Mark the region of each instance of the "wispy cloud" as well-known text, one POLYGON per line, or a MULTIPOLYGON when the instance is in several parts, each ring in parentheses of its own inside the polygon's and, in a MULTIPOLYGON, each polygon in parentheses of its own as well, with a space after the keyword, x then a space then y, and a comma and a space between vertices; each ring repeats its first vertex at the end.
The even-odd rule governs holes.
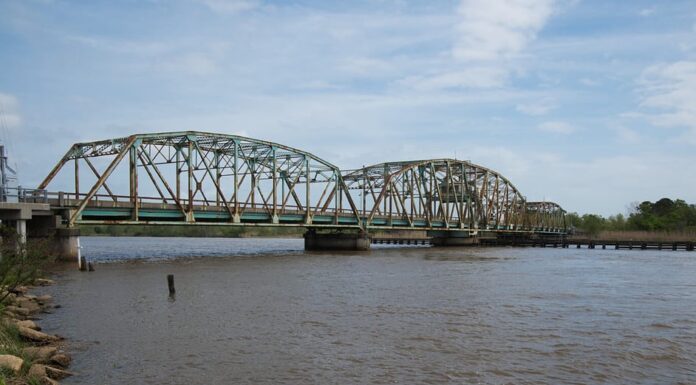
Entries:
POLYGON ((650 110, 649 117, 653 124, 665 127, 682 127, 688 130, 686 137, 691 143, 696 143, 696 98, 696 61, 680 61, 674 63, 651 66, 644 71, 638 82, 642 99, 641 106, 650 110))
POLYGON ((261 0, 197 0, 215 12, 226 13, 231 14, 243 12, 251 10, 258 8, 261 4, 261 0))
POLYGON ((429 76, 415 76, 407 78, 401 81, 401 84, 407 85, 419 90, 430 90, 454 88, 490 88, 499 87, 503 85, 507 76, 507 72, 501 68, 491 67, 492 68, 478 67, 473 67, 464 69, 459 71, 447 72, 429 76))
POLYGON ((519 104, 515 107, 517 111, 527 115, 534 116, 540 116, 545 115, 556 107, 551 100, 547 99, 542 99, 540 100, 519 104))
POLYGON ((553 0, 463 0, 458 9, 461 20, 457 27, 457 39, 453 49, 453 56, 457 59, 463 61, 477 61, 482 60, 489 61, 509 58, 518 54, 533 40, 552 14, 553 0))
POLYGON ((548 121, 539 125, 538 129, 542 131, 557 134, 562 134, 566 135, 575 132, 575 128, 571 125, 565 122, 559 121, 548 121))
POLYGON ((403 84, 410 84, 417 89, 480 88, 500 87, 506 83, 512 70, 511 61, 520 55, 546 23, 552 13, 554 0, 462 0, 457 10, 458 21, 454 27, 451 51, 447 61, 437 73, 406 78, 403 84))
POLYGON ((640 10, 639 13, 640 15, 645 17, 648 16, 652 15, 655 12, 655 8, 653 7, 649 8, 645 8, 640 10))
POLYGON ((19 104, 16 97, 10 94, 0 93, 0 126, 9 128, 10 129, 16 128, 20 126, 22 122, 22 118, 19 112, 19 104))

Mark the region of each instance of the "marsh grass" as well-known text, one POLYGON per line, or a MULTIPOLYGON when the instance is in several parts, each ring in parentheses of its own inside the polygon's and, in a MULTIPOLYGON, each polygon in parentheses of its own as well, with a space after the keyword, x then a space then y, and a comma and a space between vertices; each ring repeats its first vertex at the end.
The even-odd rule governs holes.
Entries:
POLYGON ((683 231, 601 231, 596 235, 592 236, 587 234, 574 236, 573 238, 589 238, 599 240, 635 241, 656 242, 696 242, 696 230, 685 230, 683 231))

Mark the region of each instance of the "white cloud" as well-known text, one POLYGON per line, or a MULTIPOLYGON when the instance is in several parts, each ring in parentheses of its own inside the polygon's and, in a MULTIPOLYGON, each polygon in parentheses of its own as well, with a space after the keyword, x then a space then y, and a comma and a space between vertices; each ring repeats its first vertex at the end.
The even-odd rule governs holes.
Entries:
POLYGON ((527 103, 518 104, 516 107, 517 111, 527 115, 534 116, 541 116, 546 114, 550 111, 555 107, 551 100, 547 99, 539 100, 527 103))
POLYGON ((208 75, 215 72, 218 68, 216 62, 210 57, 201 53, 187 53, 172 58, 166 62, 161 64, 162 68, 177 72, 185 72, 194 75, 208 75))
POLYGON ((492 88, 502 86, 505 82, 508 72, 501 68, 489 67, 474 67, 458 71, 441 73, 436 75, 421 77, 416 76, 407 78, 401 81, 401 84, 407 85, 419 90, 428 90, 458 88, 492 88))
POLYGON ((639 13, 640 15, 646 17, 644 16, 649 16, 653 14, 655 12, 655 8, 654 7, 652 8, 646 8, 639 11, 639 13))
POLYGON ((601 83, 596 80, 588 78, 583 78, 579 81, 584 85, 590 87, 594 87, 600 85, 600 84, 601 83))
POLYGON ((520 53, 536 36, 552 13, 553 0, 463 0, 458 9, 461 20, 457 27, 458 36, 452 52, 455 58, 462 61, 483 60, 494 60, 511 57, 520 53))
POLYGON ((2 93, 0 93, 0 127, 6 127, 12 129, 20 126, 22 122, 21 116, 19 112, 19 105, 17 99, 13 95, 2 93))
POLYGON ((212 10, 216 12, 233 14, 251 10, 259 7, 262 3, 258 0, 201 0, 199 1, 212 10))
POLYGON ((357 75, 364 75, 362 76, 380 74, 386 73, 393 69, 393 67, 388 61, 380 59, 365 57, 353 57, 344 60, 339 66, 338 68, 349 73, 357 75))
POLYGON ((553 0, 462 0, 457 10, 458 20, 454 27, 453 43, 449 56, 441 59, 455 61, 446 63, 429 75, 412 76, 405 79, 401 84, 409 84, 418 89, 481 88, 501 87, 506 83, 513 68, 510 61, 520 56, 544 25, 552 13, 553 0))
POLYGON ((558 134, 565 134, 565 135, 573 133, 575 130, 575 128, 569 124, 565 122, 559 121, 549 121, 541 124, 538 127, 539 130, 551 133, 558 134))
POLYGON ((648 115, 652 123, 658 126, 671 127, 684 127, 688 129, 685 139, 696 144, 696 61, 682 61, 674 63, 658 65, 646 68, 638 82, 640 92, 642 96, 641 106, 655 112, 648 115))
POLYGON ((623 126, 613 127, 619 141, 623 142, 632 143, 636 143, 640 142, 641 138, 639 134, 634 130, 623 126))
POLYGON ((98 36, 79 36, 72 35, 65 37, 68 41, 77 43, 94 49, 112 54, 118 55, 121 63, 129 62, 122 57, 126 55, 131 55, 137 58, 132 67, 149 70, 154 69, 158 74, 161 70, 192 75, 208 75, 218 71, 218 62, 224 55, 228 47, 227 43, 211 41, 201 44, 195 44, 188 41, 179 40, 175 41, 156 41, 109 38, 98 36))

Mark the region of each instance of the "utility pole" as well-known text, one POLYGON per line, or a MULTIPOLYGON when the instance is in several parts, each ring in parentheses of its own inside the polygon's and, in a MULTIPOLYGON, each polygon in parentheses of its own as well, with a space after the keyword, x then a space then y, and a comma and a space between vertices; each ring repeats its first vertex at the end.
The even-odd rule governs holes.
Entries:
POLYGON ((8 158, 5 152, 5 146, 2 144, 0 144, 0 202, 7 202, 9 194, 9 180, 16 180, 16 171, 8 165, 8 158))

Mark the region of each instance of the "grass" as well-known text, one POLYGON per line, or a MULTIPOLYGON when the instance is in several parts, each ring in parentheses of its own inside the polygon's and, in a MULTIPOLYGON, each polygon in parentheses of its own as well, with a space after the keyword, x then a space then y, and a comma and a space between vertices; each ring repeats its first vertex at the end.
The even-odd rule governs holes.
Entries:
MULTIPOLYGON (((24 341, 19 334, 18 327, 12 322, 6 319, 0 319, 0 354, 7 354, 22 358, 24 362, 19 373, 16 374, 10 370, 5 368, 0 368, 0 385, 23 385, 27 384, 32 385, 37 384, 41 384, 41 379, 32 378, 28 376, 28 372, 31 366, 34 362, 34 358, 23 353, 23 349, 32 345, 24 341)), ((0 304, 0 314, 4 313, 4 305, 0 304)))

